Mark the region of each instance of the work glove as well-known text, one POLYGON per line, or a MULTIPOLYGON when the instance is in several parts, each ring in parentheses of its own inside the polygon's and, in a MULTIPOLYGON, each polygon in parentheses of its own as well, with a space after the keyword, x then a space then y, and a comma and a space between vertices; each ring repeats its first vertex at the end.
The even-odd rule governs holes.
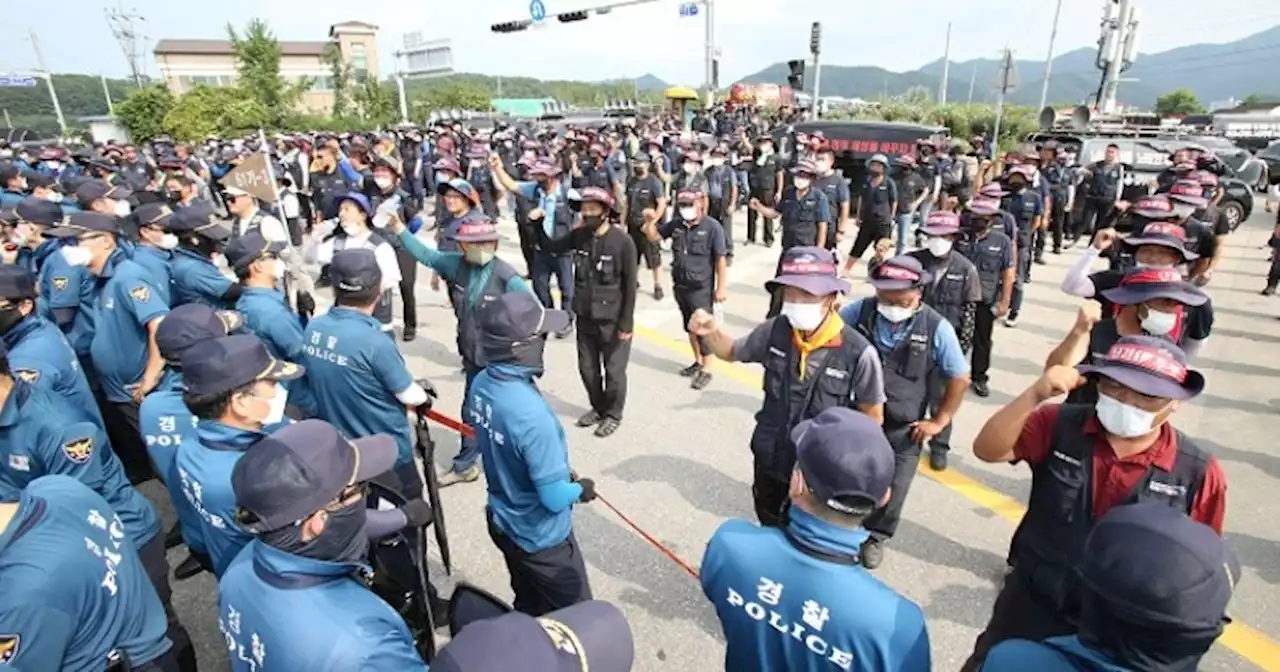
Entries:
POLYGON ((434 513, 429 503, 422 498, 418 498, 408 502, 401 507, 401 512, 405 515, 408 527, 417 528, 424 527, 433 523, 434 513))
POLYGON ((579 501, 583 503, 587 503, 596 499, 597 495, 594 481, 589 478, 581 478, 576 481, 582 488, 582 493, 580 496, 579 501))
POLYGON ((427 411, 431 410, 433 406, 434 400, 438 398, 438 391, 432 382, 426 378, 420 378, 414 382, 423 389, 427 395, 427 400, 416 408, 418 415, 425 415, 427 411))
POLYGON ((304 292, 298 292, 296 296, 296 301, 298 314, 303 317, 308 318, 314 315, 316 308, 316 304, 314 299, 310 293, 304 292))

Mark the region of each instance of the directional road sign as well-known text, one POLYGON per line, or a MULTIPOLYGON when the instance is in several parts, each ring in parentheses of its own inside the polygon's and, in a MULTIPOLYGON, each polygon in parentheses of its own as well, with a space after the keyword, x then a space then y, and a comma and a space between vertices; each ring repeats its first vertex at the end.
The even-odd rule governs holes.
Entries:
POLYGON ((699 12, 699 7, 697 3, 691 2, 687 2, 680 5, 680 17, 696 17, 699 12))
POLYGON ((543 0, 532 0, 530 6, 530 15, 533 22, 540 22, 544 20, 546 16, 546 8, 543 0))
POLYGON ((38 84, 35 77, 23 76, 0 76, 0 87, 34 87, 38 84))

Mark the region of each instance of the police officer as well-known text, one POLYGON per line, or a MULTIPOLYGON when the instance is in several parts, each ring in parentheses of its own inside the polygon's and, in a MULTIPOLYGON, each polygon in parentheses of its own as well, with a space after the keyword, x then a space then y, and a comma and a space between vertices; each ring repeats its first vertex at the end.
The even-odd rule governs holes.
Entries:
POLYGON ((470 386, 465 417, 475 431, 485 464, 488 483, 486 513, 490 537, 501 552, 511 576, 515 610, 537 616, 592 598, 582 553, 573 534, 572 507, 576 502, 589 502, 596 498, 594 481, 579 477, 569 468, 568 450, 563 427, 533 381, 544 372, 543 353, 547 334, 565 328, 570 318, 562 311, 548 310, 527 292, 508 292, 480 308, 477 321, 487 365, 470 386))
POLYGON ((977 270, 982 298, 975 311, 972 341, 971 386, 977 396, 989 397, 988 374, 990 366, 995 321, 1008 313, 1015 279, 1015 243, 1002 231, 998 230, 994 223, 1000 216, 999 201, 992 199, 979 198, 972 201, 967 212, 967 230, 957 242, 959 251, 966 256, 977 270))
POLYGON ((1030 275, 1032 260, 1032 243, 1033 233, 1043 227, 1044 202, 1040 194, 1029 188, 1031 177, 1031 169, 1020 165, 1012 169, 1006 179, 1010 192, 1003 202, 1004 209, 1012 215, 1017 228, 1017 269, 1010 310, 1004 321, 1005 327, 1016 327, 1023 299, 1023 284, 1030 282, 1030 275))
POLYGON ((402 188, 399 162, 387 157, 378 157, 374 162, 372 180, 366 180, 365 192, 375 213, 372 222, 395 251, 399 272, 399 286, 403 323, 402 339, 406 342, 416 339, 417 318, 416 291, 417 267, 416 260, 404 250, 397 237, 382 233, 389 220, 388 213, 394 213, 399 220, 417 227, 421 227, 420 208, 415 205, 409 193, 402 188))
POLYGON ((727 300, 727 263, 725 258, 727 251, 723 229, 717 221, 703 214, 702 205, 705 201, 705 193, 698 191, 682 191, 677 194, 677 210, 679 214, 657 230, 661 238, 671 238, 673 291, 694 356, 694 363, 680 371, 681 376, 692 378, 691 387, 697 390, 705 388, 712 379, 707 358, 710 353, 708 345, 689 329, 690 319, 697 310, 712 311, 714 303, 721 303, 727 300))
POLYGON ((921 607, 888 588, 858 567, 860 550, 869 534, 862 524, 875 509, 888 501, 895 470, 895 454, 875 420, 847 408, 831 407, 789 431, 795 446, 796 463, 790 472, 785 493, 790 504, 783 528, 758 527, 740 519, 722 523, 707 545, 700 572, 704 594, 714 603, 726 637, 725 670, 765 670, 874 669, 926 672, 931 669, 929 639, 921 607))
POLYGON ((1008 560, 1013 569, 1007 574, 989 621, 964 669, 974 670, 994 645, 1013 638, 1040 640, 1074 633, 1080 614, 1078 566, 1085 561, 1085 542, 1096 521, 1114 507, 1126 503, 1150 502, 1182 511, 1221 534, 1225 511, 1226 479, 1216 459, 1170 425, 1169 418, 1179 405, 1203 392, 1204 375, 1187 367, 1185 354, 1172 343, 1146 336, 1124 336, 1089 367, 1050 366, 1033 385, 990 417, 974 440, 974 455, 988 463, 1025 462, 1031 466, 1033 478, 1028 510, 1013 538, 1008 560), (1095 404, 1045 403, 1084 384, 1086 378, 1094 379, 1100 394, 1095 404))
POLYGON ((113 185, 104 180, 90 179, 81 184, 76 190, 75 195, 81 209, 88 212, 94 212, 121 217, 127 217, 131 212, 129 200, 134 193, 123 185, 113 185))
MULTIPOLYGON (((939 210, 931 213, 920 230, 925 236, 923 249, 914 251, 908 254, 919 261, 932 280, 924 289, 922 301, 943 316, 952 326, 958 337, 962 352, 967 355, 972 349, 976 330, 977 314, 983 304, 983 287, 977 268, 966 256, 955 250, 955 244, 961 233, 960 218, 957 214, 939 210)), ((947 469, 947 454, 950 449, 951 425, 947 426, 930 441, 930 465, 936 472, 947 469)), ((946 379, 932 380, 931 417, 936 415, 946 391, 946 379)))
POLYGON ((195 302, 217 309, 226 309, 234 306, 242 290, 241 286, 224 276, 214 261, 231 236, 231 230, 214 220, 213 205, 203 201, 199 201, 179 210, 169 219, 168 230, 178 237, 178 246, 174 251, 170 267, 172 276, 172 306, 195 302))
POLYGON ((303 362, 308 369, 308 386, 314 399, 316 415, 329 421, 349 437, 361 437, 384 433, 395 437, 399 451, 395 471, 401 493, 409 500, 421 496, 423 484, 414 461, 413 438, 406 412, 427 402, 430 386, 415 382, 393 340, 386 338, 373 314, 387 285, 383 280, 380 265, 371 249, 347 249, 335 254, 329 268, 335 296, 334 306, 325 314, 309 322, 305 334, 303 362))
POLYGON ((863 546, 861 561, 869 570, 878 567, 883 559, 883 544, 896 533, 906 498, 917 469, 922 444, 941 433, 958 411, 968 384, 967 364, 954 328, 940 313, 922 302, 923 290, 933 280, 917 259, 907 256, 891 258, 876 268, 869 280, 877 292, 875 297, 859 299, 842 308, 839 315, 875 346, 881 356, 885 382, 884 430, 895 452, 895 471, 890 502, 868 518, 865 525, 872 535, 863 546), (932 392, 939 379, 945 379, 946 388, 936 412, 926 421, 925 416, 934 396, 932 392))
POLYGON ((1073 239, 1077 239, 1083 235, 1091 235, 1099 228, 1105 228, 1113 213, 1116 203, 1122 195, 1125 176, 1124 167, 1119 161, 1119 147, 1115 144, 1108 144, 1103 159, 1080 169, 1079 174, 1084 181, 1083 192, 1085 200, 1080 218, 1073 233, 1073 239))
POLYGON ((348 192, 337 197, 339 216, 339 227, 332 236, 319 245, 317 252, 319 264, 329 266, 335 255, 344 250, 368 250, 372 252, 379 268, 382 287, 372 315, 380 324, 383 331, 389 334, 393 331, 393 294, 400 284, 400 268, 395 250, 383 235, 372 228, 373 209, 369 201, 362 193, 348 192))
POLYGON ((306 420, 276 431, 261 440, 237 462, 230 474, 238 525, 255 537, 229 566, 219 582, 219 624, 228 641, 232 671, 253 672, 266 669, 294 672, 325 669, 364 670, 386 672, 404 670, 426 671, 404 619, 359 579, 367 561, 370 536, 367 503, 367 482, 393 469, 398 453, 395 438, 381 433, 348 441, 334 426, 320 420, 306 420))
MULTIPOLYGON (((774 152, 774 142, 770 135, 761 135, 756 140, 755 156, 749 161, 747 168, 751 199, 770 209, 780 201, 784 184, 783 165, 774 152)), ((762 220, 760 224, 763 245, 769 246, 773 245, 774 233, 771 218, 767 217, 762 210, 750 208, 747 215, 747 244, 755 244, 757 240, 757 220, 762 220)))
POLYGON ((796 425, 830 407, 853 407, 880 422, 883 418, 884 382, 878 351, 836 312, 837 298, 850 288, 836 276, 836 263, 833 253, 818 247, 795 247, 784 252, 778 277, 766 284, 767 290, 783 295, 780 317, 770 318, 737 341, 718 328, 711 314, 696 310, 689 323, 689 332, 698 335, 721 360, 759 363, 764 366, 764 399, 751 440, 754 468, 752 493, 757 517, 763 525, 779 526, 782 522, 780 515, 787 496, 788 480, 795 461, 795 448, 789 434, 796 425))
POLYGON ((643 154, 632 159, 631 173, 626 185, 626 204, 623 216, 637 255, 637 265, 641 256, 653 275, 653 298, 658 301, 664 298, 661 275, 661 265, 662 259, 660 247, 650 238, 666 212, 668 201, 662 180, 650 172, 651 160, 643 154))
POLYGON ((549 613, 538 619, 521 612, 506 610, 475 588, 460 585, 453 598, 465 601, 466 607, 458 607, 450 616, 450 629, 457 632, 432 661, 432 669, 438 672, 459 672, 518 669, 534 672, 554 672, 565 665, 576 670, 585 666, 593 672, 631 672, 635 659, 635 645, 632 632, 621 609, 607 601, 591 600, 549 613), (520 646, 494 646, 494 642, 509 642, 520 641, 520 646))
POLYGON ((853 225, 858 230, 842 273, 847 276, 864 253, 880 239, 892 237, 896 215, 900 206, 900 198, 897 184, 887 176, 890 161, 884 154, 876 154, 866 161, 868 175, 859 188, 855 205, 853 225))
POLYGON ((104 498, 70 476, 52 475, 33 480, 18 494, 0 498, 0 574, 0 633, 0 660, 14 669, 52 669, 86 672, 102 670, 197 670, 196 657, 189 639, 174 639, 175 633, 166 622, 166 610, 149 580, 146 566, 127 536, 121 519, 104 498))
POLYGON ((301 320, 290 308, 284 293, 279 287, 286 273, 286 262, 279 256, 285 251, 285 242, 266 240, 260 231, 251 231, 229 243, 225 252, 228 264, 235 273, 243 290, 235 306, 237 312, 244 317, 245 326, 266 344, 273 357, 294 362, 301 361, 303 354, 304 332, 301 320))
POLYGON ((1032 669, 1044 672, 1073 672, 1088 664, 1089 669, 1195 669, 1229 622, 1225 612, 1242 575, 1239 561, 1222 538, 1176 509, 1156 503, 1147 502, 1118 506, 1100 518, 1085 543, 1080 570, 1080 620, 1072 634, 1035 641, 1016 639, 1003 641, 990 650, 981 669, 987 672, 1000 672, 1032 669))
POLYGON ((718 145, 710 150, 710 164, 704 172, 707 188, 707 215, 721 223, 725 232, 726 246, 726 264, 732 266, 734 244, 732 229, 734 212, 737 208, 739 193, 742 185, 737 184, 735 170, 730 166, 726 165, 728 152, 724 146, 718 145))
POLYGON ((130 259, 143 267, 150 273, 154 286, 165 304, 171 304, 171 262, 178 240, 176 235, 167 232, 166 228, 174 213, 167 204, 155 203, 148 203, 139 207, 135 215, 138 222, 138 244, 134 247, 130 259))
POLYGON ((0 165, 0 207, 13 208, 28 197, 28 187, 25 175, 20 167, 14 164, 0 165))
POLYGON ((815 162, 818 174, 814 184, 815 189, 822 192, 827 198, 832 218, 828 224, 825 241, 821 246, 835 251, 839 236, 847 228, 852 197, 849 186, 842 173, 835 169, 835 151, 828 145, 824 144, 816 151, 815 162))
MULTIPOLYGON (((515 181, 503 170, 499 158, 493 155, 490 159, 494 175, 505 189, 534 206, 529 213, 530 226, 540 226, 547 237, 553 240, 564 237, 572 229, 573 215, 568 203, 568 188, 561 180, 561 168, 552 162, 539 161, 526 172, 534 181, 515 181)), ((572 306, 573 296, 571 255, 556 255, 541 249, 535 249, 534 264, 530 272, 535 293, 547 308, 554 308, 550 291, 550 279, 554 273, 561 295, 561 306, 572 306)), ((573 324, 564 333, 556 334, 558 338, 566 337, 573 324)))
POLYGON ((588 394, 591 410, 576 421, 579 427, 596 426, 595 435, 604 438, 615 432, 620 424, 627 391, 626 368, 629 360, 637 289, 637 264, 635 251, 629 235, 610 224, 616 216, 612 196, 602 188, 588 186, 571 206, 580 210, 581 216, 569 236, 555 241, 543 240, 539 243, 546 249, 556 252, 572 249, 575 253, 575 302, 573 308, 579 319, 577 334, 579 372, 588 394))

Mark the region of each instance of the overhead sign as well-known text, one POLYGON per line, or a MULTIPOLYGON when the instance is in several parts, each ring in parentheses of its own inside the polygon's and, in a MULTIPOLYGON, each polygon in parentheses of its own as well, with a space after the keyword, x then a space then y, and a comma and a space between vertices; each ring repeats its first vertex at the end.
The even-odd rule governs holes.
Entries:
POLYGON ((451 40, 447 39, 426 40, 421 32, 412 32, 404 35, 403 42, 405 48, 396 54, 405 58, 404 67, 400 74, 411 77, 423 77, 447 75, 453 72, 451 40))
POLYGON ((25 76, 0 76, 0 87, 34 87, 38 84, 35 77, 25 76))
POLYGON ((532 0, 530 4, 530 15, 533 22, 540 22, 544 20, 546 16, 546 8, 543 0, 532 0))
POLYGON ((259 152, 249 155, 218 181, 224 186, 242 190, 265 202, 274 203, 278 197, 278 193, 264 154, 259 152))
POLYGON ((699 12, 699 5, 694 2, 687 2, 681 4, 679 8, 681 18, 682 17, 696 17, 699 12))

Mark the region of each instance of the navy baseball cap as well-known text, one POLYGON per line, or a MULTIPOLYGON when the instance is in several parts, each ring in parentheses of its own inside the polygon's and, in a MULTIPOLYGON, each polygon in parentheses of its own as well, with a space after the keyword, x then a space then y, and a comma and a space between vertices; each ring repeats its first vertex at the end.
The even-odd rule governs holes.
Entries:
POLYGON ((67 216, 60 225, 45 232, 47 236, 62 238, 73 238, 90 233, 109 233, 114 234, 119 232, 119 218, 114 215, 95 212, 77 212, 67 216))
POLYGON ((623 614, 616 606, 604 601, 588 600, 535 618, 520 612, 501 613, 501 608, 495 605, 491 616, 463 624, 461 629, 431 662, 431 672, 488 672, 494 670, 518 670, 525 672, 629 672, 634 664, 635 652, 632 632, 623 614))
POLYGON ((813 418, 802 422, 792 429, 791 438, 796 447, 796 464, 803 476, 806 485, 818 501, 833 510, 848 514, 859 513, 848 500, 866 500, 873 507, 879 507, 887 495, 893 479, 895 459, 893 449, 886 438, 882 427, 869 417, 853 409, 835 407, 823 411, 813 418))
POLYGON ((839 280, 837 270, 837 262, 832 252, 820 247, 794 247, 783 252, 777 277, 765 283, 766 290, 772 292, 783 286, 795 287, 816 296, 824 296, 835 293, 847 293, 850 288, 847 282, 839 280))
POLYGON ((11 300, 34 299, 37 295, 36 280, 34 274, 24 267, 14 264, 0 264, 0 298, 11 300))
POLYGON ((1165 247, 1178 251, 1183 257, 1185 261, 1193 261, 1199 258, 1198 254, 1186 248, 1186 231, 1180 224, 1164 221, 1150 221, 1121 241, 1126 245, 1134 248, 1145 245, 1153 245, 1165 247))
POLYGON ((1137 392, 1152 397, 1179 400, 1191 399, 1203 391, 1206 379, 1200 372, 1189 369, 1184 351, 1176 345, 1161 338, 1135 335, 1121 337, 1108 351, 1101 361, 1077 367, 1080 374, 1105 376, 1137 392))
POLYGON ((189 234, 196 234, 214 241, 220 241, 229 238, 231 234, 231 230, 214 219, 216 213, 212 204, 204 201, 195 201, 190 205, 177 209, 169 220, 167 230, 172 233, 180 235, 189 234))
POLYGON ((23 173, 27 180, 28 186, 30 189, 41 188, 53 189, 61 192, 62 188, 59 182, 54 176, 34 171, 28 171, 23 173))
POLYGON ((0 183, 6 183, 24 174, 23 171, 18 165, 10 163, 0 164, 0 183))
POLYGON ((350 249, 340 251, 334 254, 329 267, 330 278, 333 286, 343 292, 358 293, 381 288, 382 276, 374 251, 366 249, 350 249))
POLYGON ((260 440, 238 460, 230 478, 238 508, 249 515, 238 521, 243 528, 254 534, 280 529, 304 519, 338 499, 348 487, 371 480, 391 470, 397 458, 398 449, 394 438, 386 433, 348 441, 333 425, 318 419, 309 419, 287 425, 260 440))
POLYGON ((908 255, 901 255, 887 260, 878 266, 870 276, 870 282, 876 290, 889 291, 924 287, 929 282, 931 277, 918 259, 908 255))
POLYGON ((244 325, 243 315, 235 311, 217 310, 195 302, 173 308, 160 323, 156 330, 155 340, 162 356, 167 361, 180 363, 180 359, 185 351, 196 344, 230 335, 244 325))
POLYGON ((304 375, 305 369, 300 365, 274 358, 260 339, 251 333, 221 337, 195 344, 185 350, 179 361, 184 373, 183 388, 189 394, 200 397, 226 393, 257 381, 288 381, 297 379, 304 375))
POLYGON ((229 243, 223 252, 230 266, 236 270, 242 270, 258 259, 267 254, 280 255, 286 247, 286 243, 282 241, 269 241, 264 238, 260 231, 255 229, 248 232, 229 243))
POLYGON ((1186 281, 1178 270, 1173 268, 1143 268, 1132 270, 1124 275, 1119 286, 1102 292, 1102 296, 1113 303, 1122 306, 1138 304, 1157 298, 1170 299, 1189 306, 1201 306, 1210 299, 1201 289, 1186 281))
POLYGON ((347 191, 336 196, 334 204, 336 208, 344 201, 350 201, 357 205, 366 216, 372 216, 373 209, 368 198, 359 192, 347 191))
POLYGON ((60 205, 37 197, 28 197, 15 206, 15 212, 20 221, 40 226, 53 226, 61 222, 65 216, 63 210, 60 205))
POLYGON ((509 348, 513 345, 529 341, 536 337, 550 333, 563 331, 572 323, 567 311, 546 309, 532 293, 525 291, 504 292, 498 299, 481 306, 477 319, 483 342, 500 350, 509 348))
POLYGON ((139 206, 135 212, 136 217, 140 226, 151 226, 163 229, 167 228, 167 226, 174 213, 172 209, 167 203, 157 202, 152 202, 139 206))
POLYGON ((105 198, 116 200, 126 200, 132 195, 132 191, 122 186, 109 184, 102 180, 89 180, 80 185, 76 190, 75 195, 80 204, 86 207, 94 201, 105 198))
POLYGON ((1220 631, 1226 622, 1226 609, 1241 577, 1240 563, 1225 541, 1210 527, 1191 519, 1182 510, 1162 504, 1146 502, 1118 506, 1112 509, 1095 524, 1089 536, 1078 571, 1084 585, 1083 607, 1085 611, 1100 610, 1122 623, 1169 632, 1187 632, 1220 631))

